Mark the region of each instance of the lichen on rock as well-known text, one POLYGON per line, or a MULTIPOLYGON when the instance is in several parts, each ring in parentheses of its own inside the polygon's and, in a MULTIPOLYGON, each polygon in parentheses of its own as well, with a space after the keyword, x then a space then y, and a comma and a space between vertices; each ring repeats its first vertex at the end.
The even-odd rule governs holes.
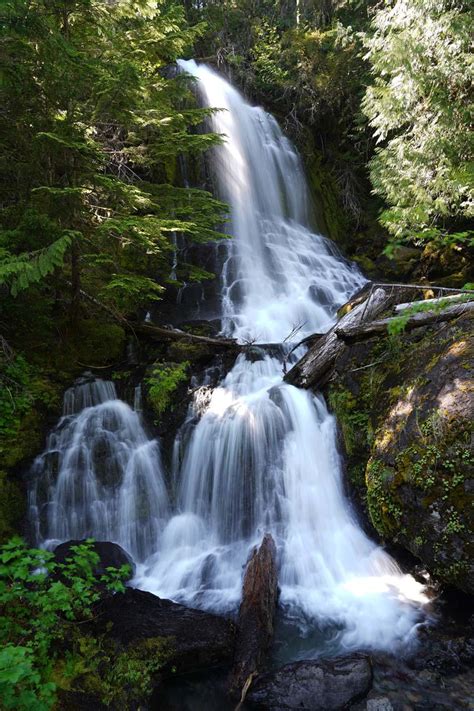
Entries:
POLYGON ((422 560, 436 577, 467 592, 474 592, 474 553, 471 533, 473 524, 474 454, 472 444, 472 426, 474 411, 473 382, 473 340, 469 329, 473 321, 465 320, 454 324, 444 324, 413 334, 352 347, 338 365, 339 378, 329 387, 329 402, 339 419, 342 437, 348 457, 349 480, 360 497, 374 527, 383 539, 400 544, 422 560))

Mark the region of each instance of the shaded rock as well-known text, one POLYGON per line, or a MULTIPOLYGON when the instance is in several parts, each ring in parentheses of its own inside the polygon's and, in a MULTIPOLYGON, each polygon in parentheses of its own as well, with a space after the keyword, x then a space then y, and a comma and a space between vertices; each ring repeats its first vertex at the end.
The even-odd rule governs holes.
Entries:
POLYGON ((472 504, 474 473, 473 423, 474 417, 474 391, 472 385, 474 374, 472 319, 463 317, 456 322, 437 325, 412 334, 403 333, 395 341, 385 338, 376 343, 354 345, 337 361, 337 374, 329 388, 329 402, 338 419, 348 460, 348 479, 376 530, 384 540, 402 546, 424 563, 437 578, 469 593, 474 592, 474 544, 471 533, 474 523, 472 504))
POLYGON ((423 250, 413 247, 398 245, 389 258, 383 253, 379 255, 376 261, 377 268, 384 274, 385 278, 389 277, 398 280, 403 280, 414 273, 419 265, 423 250))
POLYGON ((467 623, 461 624, 452 621, 433 627, 421 628, 418 633, 420 644, 415 654, 406 661, 411 669, 433 671, 443 675, 458 674, 466 671, 474 666, 474 615, 467 623))
POLYGON ((232 692, 239 695, 249 676, 260 669, 273 637, 274 628, 273 624, 278 595, 278 588, 276 554, 276 547, 271 534, 266 534, 259 548, 255 548, 247 565, 242 588, 242 600, 239 611, 237 630, 237 636, 233 669, 229 685, 232 692))
POLYGON ((367 704, 366 707, 367 711, 393 711, 393 707, 390 701, 387 697, 378 697, 367 700, 367 704))
MULTIPOLYGON (((92 550, 98 555, 100 559, 93 569, 94 575, 99 578, 107 572, 106 568, 111 567, 118 569, 125 565, 130 565, 130 573, 126 579, 129 580, 133 577, 135 570, 135 566, 133 560, 121 546, 113 542, 101 541, 95 541, 92 545, 92 550)), ((54 551, 54 555, 56 563, 65 563, 67 558, 73 556, 72 547, 84 544, 86 540, 71 540, 57 546, 54 551)))
POLYGON ((97 610, 99 618, 94 628, 106 631, 109 636, 121 645, 128 647, 149 639, 167 640, 172 650, 170 664, 180 673, 211 667, 231 660, 234 648, 235 626, 230 620, 198 610, 192 609, 158 597, 150 593, 128 587, 125 593, 103 600, 97 610))
POLYGON ((287 665, 274 672, 265 674, 257 678, 245 699, 253 708, 277 711, 289 709, 297 709, 311 711, 327 711, 345 708, 348 704, 366 696, 371 687, 372 671, 369 659, 366 655, 357 654, 324 661, 303 661, 287 665))

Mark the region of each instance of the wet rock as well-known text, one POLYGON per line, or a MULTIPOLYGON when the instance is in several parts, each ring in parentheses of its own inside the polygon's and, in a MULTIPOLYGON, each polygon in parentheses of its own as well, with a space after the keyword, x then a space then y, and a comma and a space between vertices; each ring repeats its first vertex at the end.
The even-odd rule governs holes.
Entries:
POLYGON ((368 656, 359 654, 322 661, 303 661, 287 665, 274 672, 268 673, 258 677, 250 689, 246 699, 251 708, 277 711, 291 709, 314 711, 327 711, 345 708, 348 704, 366 696, 371 687, 372 677, 371 665, 368 656))
POLYGON ((137 589, 128 588, 124 593, 102 601, 98 608, 98 618, 96 629, 106 631, 108 635, 122 646, 127 648, 149 639, 167 640, 171 649, 171 664, 179 674, 208 668, 231 660, 233 654, 235 630, 234 624, 230 620, 198 610, 192 609, 137 589))
POLYGON ((445 623, 435 627, 426 627, 419 630, 418 635, 420 644, 412 658, 408 659, 409 666, 415 670, 421 670, 423 674, 434 672, 444 675, 463 673, 474 666, 474 617, 465 623, 461 624, 455 622, 445 623))
POLYGON ((367 711, 393 711, 393 707, 390 701, 387 697, 378 697, 367 700, 367 704, 366 707, 367 711))
MULTIPOLYGON (((113 542, 101 541, 95 541, 92 545, 92 549, 99 557, 99 561, 93 568, 94 575, 99 578, 107 572, 107 568, 112 567, 118 569, 125 565, 130 565, 130 572, 125 581, 129 580, 133 577, 135 570, 135 566, 133 560, 121 546, 113 542)), ((54 551, 55 561, 58 563, 65 563, 67 558, 73 555, 72 547, 84 544, 86 540, 71 540, 57 546, 54 551)))

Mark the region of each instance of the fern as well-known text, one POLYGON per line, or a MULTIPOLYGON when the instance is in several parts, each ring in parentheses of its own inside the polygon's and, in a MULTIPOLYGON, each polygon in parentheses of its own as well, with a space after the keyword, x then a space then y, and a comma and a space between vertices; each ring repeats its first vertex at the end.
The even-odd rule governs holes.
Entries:
POLYGON ((0 285, 6 285, 12 296, 16 296, 22 291, 32 285, 41 281, 59 267, 63 265, 65 254, 71 243, 78 234, 72 231, 67 231, 58 239, 49 246, 37 251, 15 255, 8 253, 4 250, 0 257, 0 285))

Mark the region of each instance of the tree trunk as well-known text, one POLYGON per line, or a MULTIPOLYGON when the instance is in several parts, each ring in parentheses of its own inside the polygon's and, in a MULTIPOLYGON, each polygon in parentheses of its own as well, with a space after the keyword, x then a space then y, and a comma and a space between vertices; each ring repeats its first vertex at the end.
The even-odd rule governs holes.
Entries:
POLYGON ((73 239, 71 246, 71 296, 70 317, 73 324, 77 323, 79 316, 81 293, 80 255, 79 245, 76 239, 73 239))
POLYGON ((270 534, 265 534, 259 549, 255 548, 247 565, 242 588, 242 600, 239 611, 235 652, 233 669, 230 676, 229 687, 232 695, 239 697, 242 702, 254 676, 260 669, 269 646, 273 637, 273 624, 278 595, 276 556, 276 549, 274 541, 270 534))

